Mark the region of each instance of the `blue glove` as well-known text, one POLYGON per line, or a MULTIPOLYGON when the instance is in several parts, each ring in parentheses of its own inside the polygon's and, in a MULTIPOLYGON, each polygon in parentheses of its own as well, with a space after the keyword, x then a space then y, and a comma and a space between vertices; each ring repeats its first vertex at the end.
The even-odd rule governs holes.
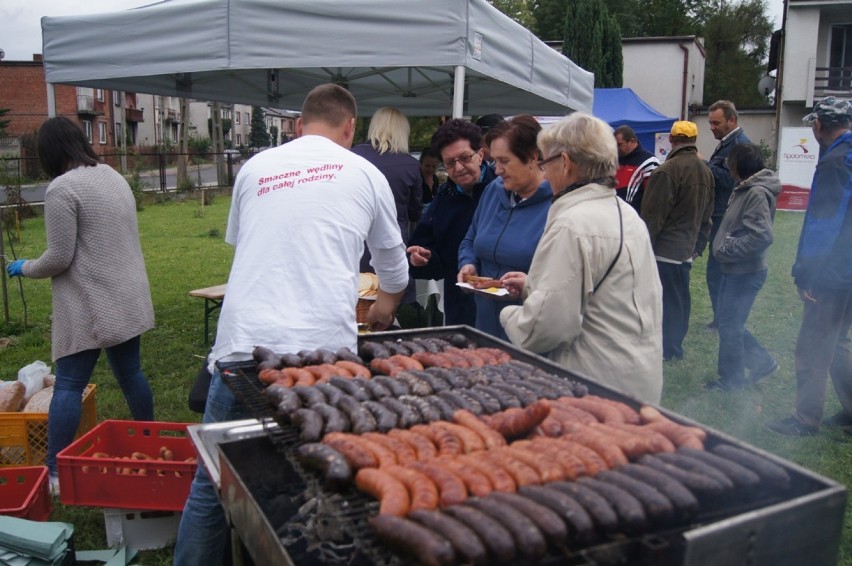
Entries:
POLYGON ((7 265, 7 273, 9 277, 18 277, 23 276, 22 270, 24 263, 28 260, 19 259, 12 262, 7 265))

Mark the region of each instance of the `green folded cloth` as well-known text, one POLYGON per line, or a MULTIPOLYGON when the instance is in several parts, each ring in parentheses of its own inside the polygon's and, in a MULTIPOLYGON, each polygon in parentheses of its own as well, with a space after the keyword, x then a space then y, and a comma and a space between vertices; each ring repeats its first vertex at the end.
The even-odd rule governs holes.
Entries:
POLYGON ((21 555, 40 559, 52 564, 67 548, 67 542, 73 534, 74 530, 73 525, 62 522, 41 522, 4 516, 0 516, 0 547, 21 555))

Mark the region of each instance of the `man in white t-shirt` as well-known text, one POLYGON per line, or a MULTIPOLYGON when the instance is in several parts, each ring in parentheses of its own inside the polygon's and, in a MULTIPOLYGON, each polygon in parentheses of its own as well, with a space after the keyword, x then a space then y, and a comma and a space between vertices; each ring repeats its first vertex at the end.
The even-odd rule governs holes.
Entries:
MULTIPOLYGON (((241 168, 235 184, 225 241, 235 246, 235 256, 209 362, 250 360, 252 349, 259 344, 279 353, 295 353, 304 349, 326 348, 333 351, 345 346, 354 350, 358 344, 355 311, 358 294, 359 261, 367 243, 380 284, 379 294, 366 319, 378 331, 390 326, 408 281, 408 269, 392 192, 384 176, 364 158, 350 152, 357 112, 355 100, 349 92, 334 84, 325 84, 309 92, 296 125, 298 139, 258 154, 241 168)), ((207 566, 221 563, 228 528, 216 492, 200 465, 180 523, 174 559, 176 566, 195 564, 207 566)), ((211 368, 213 375, 203 422, 234 420, 250 416, 222 381, 217 369, 211 368)))

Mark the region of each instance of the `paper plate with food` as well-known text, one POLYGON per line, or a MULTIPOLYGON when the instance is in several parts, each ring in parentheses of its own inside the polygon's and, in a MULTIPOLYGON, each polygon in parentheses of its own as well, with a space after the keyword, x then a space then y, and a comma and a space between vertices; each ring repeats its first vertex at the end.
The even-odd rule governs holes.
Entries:
POLYGON ((376 300, 378 293, 379 285, 379 281, 376 274, 367 272, 367 273, 359 273, 359 290, 358 292, 359 298, 367 300, 376 300))
POLYGON ((500 280, 491 278, 465 274, 463 277, 463 282, 457 282, 456 285, 465 288, 470 289, 476 292, 496 297, 509 295, 509 292, 503 286, 500 280))

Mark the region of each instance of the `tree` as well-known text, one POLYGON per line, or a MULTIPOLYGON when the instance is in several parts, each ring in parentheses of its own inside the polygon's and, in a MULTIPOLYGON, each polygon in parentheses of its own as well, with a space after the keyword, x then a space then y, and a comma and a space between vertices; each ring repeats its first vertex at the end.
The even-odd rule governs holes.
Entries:
MULTIPOLYGON (((221 121, 223 133, 223 137, 227 137, 228 133, 231 131, 232 123, 232 119, 223 118, 221 121)), ((208 118, 208 132, 212 140, 213 137, 213 122, 212 118, 208 118)))
POLYGON ((707 55, 705 77, 704 102, 708 104, 720 99, 729 99, 739 106, 766 105, 766 99, 757 89, 758 82, 765 73, 768 40, 772 32, 772 25, 766 15, 766 0, 744 0, 736 5, 724 0, 718 0, 717 6, 704 25, 705 46, 707 55))
POLYGON ((268 147, 271 143, 269 134, 266 127, 265 120, 265 114, 260 106, 252 106, 251 127, 249 137, 249 146, 255 148, 264 147, 268 147))
POLYGON ((621 48, 621 35, 618 23, 615 18, 610 15, 608 10, 601 0, 575 0, 569 3, 564 20, 562 52, 571 60, 585 69, 595 73, 595 86, 601 88, 622 87, 623 63, 621 48))
POLYGON ((488 0, 488 2, 512 19, 535 33, 536 22, 530 9, 528 0, 488 0))

